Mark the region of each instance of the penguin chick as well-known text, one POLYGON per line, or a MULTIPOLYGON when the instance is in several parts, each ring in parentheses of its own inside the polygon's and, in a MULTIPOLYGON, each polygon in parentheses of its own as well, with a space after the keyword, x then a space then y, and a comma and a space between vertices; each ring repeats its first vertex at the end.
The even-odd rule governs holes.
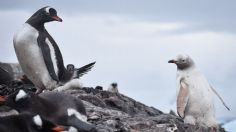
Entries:
POLYGON ((29 113, 38 114, 43 117, 57 124, 65 126, 70 126, 74 127, 79 130, 77 131, 86 132, 96 132, 96 131, 95 127, 91 124, 87 122, 87 117, 84 105, 80 99, 75 97, 74 96, 59 92, 44 92, 38 95, 31 93, 27 93, 23 90, 20 90, 16 92, 7 97, 0 97, 0 104, 5 105, 12 108, 16 110, 20 113, 29 113))
POLYGON ((108 91, 114 93, 119 93, 118 88, 118 84, 114 82, 115 83, 113 83, 108 87, 108 91))
POLYGON ((182 55, 179 55, 174 59, 168 61, 168 63, 173 63, 177 65, 177 88, 178 92, 177 101, 177 112, 179 116, 183 118, 185 123, 191 124, 193 125, 198 124, 204 126, 215 128, 219 127, 216 119, 215 116, 214 98, 214 94, 216 94, 222 102, 227 109, 229 110, 229 109, 226 105, 223 100, 219 95, 213 88, 209 83, 205 77, 198 69, 195 64, 193 60, 190 56, 180 54, 182 55))

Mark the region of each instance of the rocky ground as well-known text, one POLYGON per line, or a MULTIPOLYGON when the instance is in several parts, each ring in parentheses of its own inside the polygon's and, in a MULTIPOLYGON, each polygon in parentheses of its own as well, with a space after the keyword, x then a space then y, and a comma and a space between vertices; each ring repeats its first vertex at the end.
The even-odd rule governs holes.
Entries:
MULTIPOLYGON (((147 106, 128 97, 122 94, 118 93, 112 93, 104 90, 100 87, 93 88, 87 87, 80 88, 76 86, 75 88, 71 88, 62 92, 75 96, 83 100, 83 102, 85 105, 88 117, 88 121, 94 124, 99 132, 208 132, 210 128, 204 128, 199 126, 195 126, 184 124, 182 119, 173 113, 164 113, 156 108, 147 106)), ((7 73, 5 70, 0 70, 0 95, 8 95, 19 89, 23 89, 35 92, 34 86, 24 79, 21 81, 13 81, 18 78, 20 78, 16 76, 22 76, 22 72, 18 71, 14 63, 10 65, 6 65, 11 69, 7 69, 7 73), (13 74, 8 75, 9 73, 13 74)), ((16 114, 17 112, 1 105, 0 110, 0 116, 4 116, 12 114, 16 114)), ((224 128, 220 128, 219 132, 224 132, 224 128)), ((0 63, 0 66, 5 66, 5 64, 0 63)))
MULTIPOLYGON (((204 128, 197 126, 193 126, 184 124, 182 119, 177 116, 173 114, 164 113, 156 108, 147 106, 128 97, 122 94, 117 93, 113 93, 99 89, 93 88, 84 87, 82 88, 73 88, 63 91, 64 92, 72 95, 82 99, 85 105, 88 117, 88 121, 96 125, 98 131, 101 132, 208 132, 209 130, 208 128, 204 128)), ((9 94, 18 89, 26 89, 30 91, 35 91, 34 87, 28 84, 24 84, 18 81, 16 81, 6 85, 0 85, 0 95, 5 95, 9 94)), ((16 112, 9 109, 3 108, 5 107, 0 107, 0 114, 3 115, 15 114, 16 112), (6 113, 4 112, 9 111, 6 113)), ((224 131, 223 129, 219 130, 220 131, 224 131)))

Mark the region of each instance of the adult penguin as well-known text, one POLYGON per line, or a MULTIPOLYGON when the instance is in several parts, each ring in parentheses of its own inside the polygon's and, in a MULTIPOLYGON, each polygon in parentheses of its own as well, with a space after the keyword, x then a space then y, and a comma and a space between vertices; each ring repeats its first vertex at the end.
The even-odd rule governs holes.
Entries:
POLYGON ((64 66, 62 55, 58 46, 54 40, 51 36, 47 31, 44 25, 45 23, 53 21, 57 21, 62 22, 61 18, 57 16, 57 11, 53 8, 48 6, 40 9, 36 12, 27 20, 23 26, 15 35, 13 41, 16 54, 23 71, 26 75, 34 84, 37 88, 37 93, 41 93, 45 89, 51 90, 59 86, 63 85, 73 79, 82 76, 79 74, 83 74, 89 71, 93 66, 95 62, 86 65, 83 71, 79 71, 75 70, 74 72, 68 71, 64 66))
POLYGON ((58 126, 44 118, 43 118, 38 115, 34 115, 27 113, 28 114, 10 115, 11 116, 0 117, 0 131, 3 132, 61 132, 67 130, 67 128, 66 127, 58 126))
POLYGON ((93 125, 87 122, 87 116, 84 104, 83 103, 80 99, 73 96, 69 94, 66 94, 62 92, 58 92, 52 91, 48 92, 44 92, 38 95, 23 90, 19 90, 8 96, 0 96, 0 106, 3 105, 7 106, 16 110, 17 112, 22 113, 27 113, 38 114, 52 122, 53 122, 59 125, 66 126, 71 126, 75 128, 80 132, 97 132, 96 127, 93 125))

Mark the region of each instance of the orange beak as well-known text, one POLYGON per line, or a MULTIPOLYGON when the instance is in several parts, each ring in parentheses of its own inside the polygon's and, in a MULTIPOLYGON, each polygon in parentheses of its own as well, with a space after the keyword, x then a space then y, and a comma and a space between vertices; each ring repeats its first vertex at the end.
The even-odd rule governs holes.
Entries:
POLYGON ((56 16, 52 16, 52 18, 56 21, 62 22, 62 19, 60 17, 56 16))
POLYGON ((2 96, 0 96, 0 105, 4 104, 6 100, 6 97, 2 96))
POLYGON ((51 129, 55 132, 59 132, 64 131, 66 130, 64 128, 60 126, 57 126, 51 129))

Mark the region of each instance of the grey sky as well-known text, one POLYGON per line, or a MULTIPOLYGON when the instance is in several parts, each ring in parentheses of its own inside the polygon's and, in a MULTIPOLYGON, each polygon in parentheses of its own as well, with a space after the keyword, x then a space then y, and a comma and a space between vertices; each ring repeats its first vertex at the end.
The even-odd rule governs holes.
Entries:
POLYGON ((1 19, 0 32, 0 61, 9 62, 17 62, 15 55, 12 42, 13 34, 35 11, 44 6, 49 5, 56 8, 60 17, 64 20, 62 23, 53 22, 46 25, 48 30, 57 42, 61 50, 66 63, 73 63, 78 67, 93 61, 97 61, 96 65, 90 73, 82 78, 82 83, 86 86, 91 86, 102 85, 106 89, 111 82, 117 81, 121 92, 142 102, 160 109, 166 112, 171 108, 175 109, 174 105, 169 103, 174 100, 176 90, 175 86, 176 66, 167 63, 168 60, 173 58, 179 53, 186 53, 193 57, 197 65, 205 75, 209 81, 219 92, 232 109, 231 112, 226 111, 219 101, 217 101, 217 116, 220 119, 236 117, 236 106, 234 102, 236 98, 233 94, 236 92, 235 85, 236 74, 235 71, 236 61, 234 57, 236 55, 235 14, 236 10, 234 1, 224 1, 208 0, 207 2, 203 0, 195 1, 184 0, 180 1, 154 0, 145 1, 129 0, 121 0, 117 1, 113 0, 88 0, 84 1, 80 0, 73 0, 61 2, 53 0, 49 1, 38 1, 34 2, 30 0, 13 1, 0 1, 0 17, 5 19, 1 19))

